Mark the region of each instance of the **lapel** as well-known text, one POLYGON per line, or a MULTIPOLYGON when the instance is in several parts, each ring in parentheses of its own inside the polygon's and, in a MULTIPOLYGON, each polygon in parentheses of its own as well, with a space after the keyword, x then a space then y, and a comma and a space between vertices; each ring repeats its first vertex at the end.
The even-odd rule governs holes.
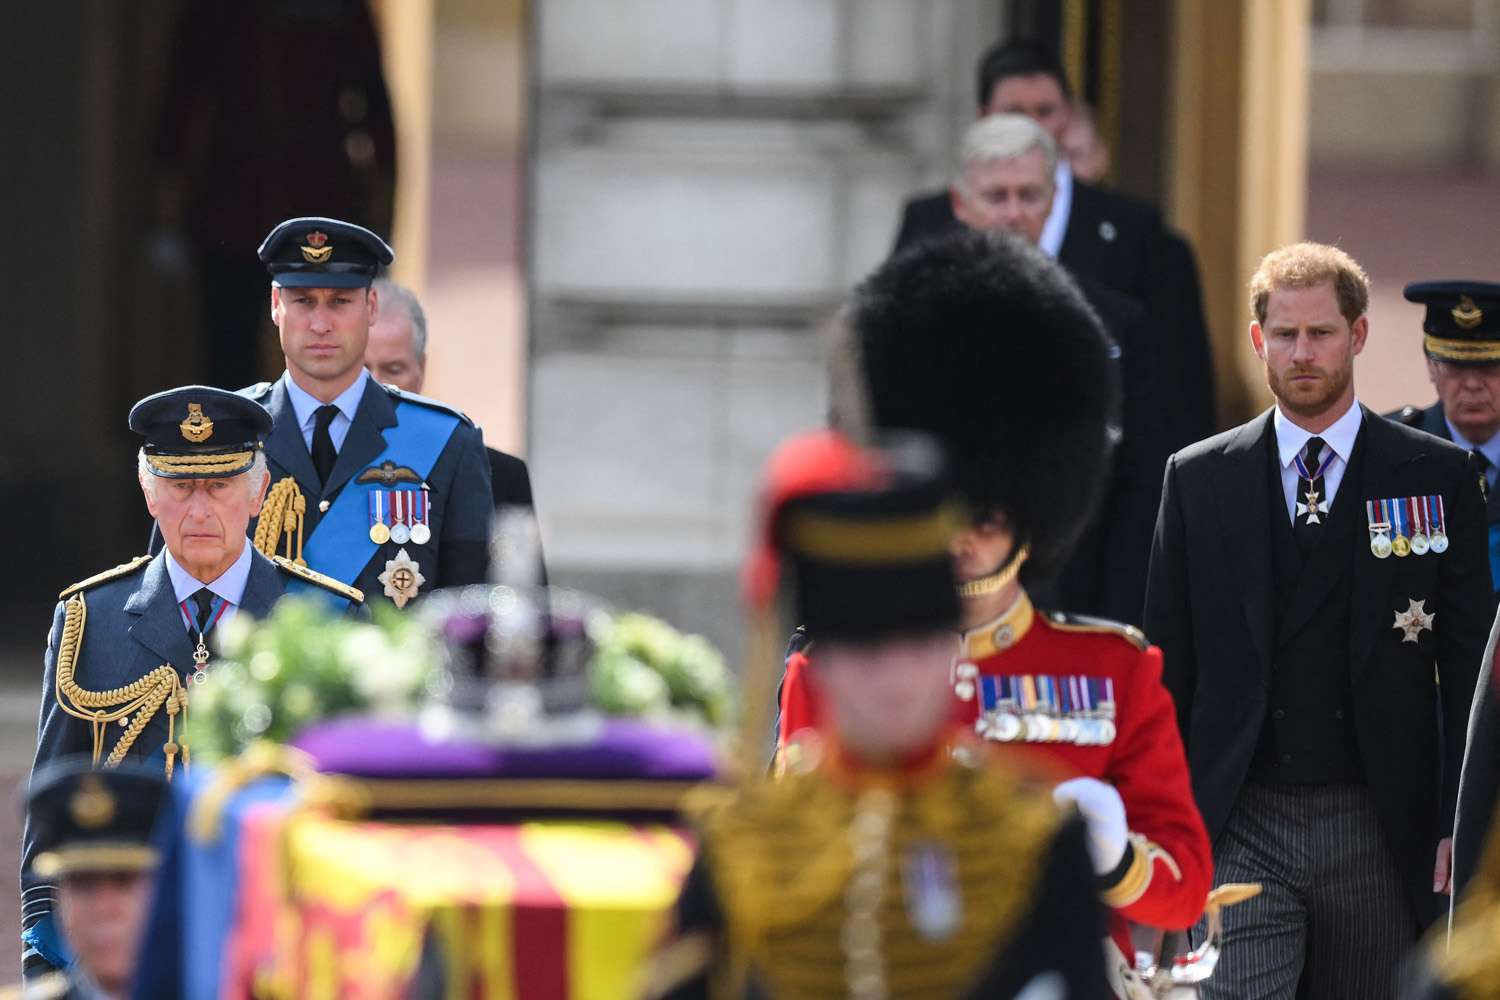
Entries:
POLYGON ((281 572, 271 560, 257 552, 252 552, 251 567, 239 610, 258 620, 264 618, 274 604, 284 594, 284 583, 281 572))
POLYGON ((1270 451, 1275 446, 1270 410, 1239 428, 1223 448, 1223 460, 1215 465, 1214 484, 1220 515, 1219 535, 1223 538, 1229 562, 1226 576, 1238 585, 1245 618, 1258 661, 1264 673, 1269 674, 1274 628, 1272 597, 1273 582, 1269 538, 1271 523, 1268 517, 1282 512, 1270 510, 1267 477, 1275 464, 1270 451))
POLYGON ((331 498, 351 478, 370 464, 386 448, 382 430, 397 424, 396 412, 390 396, 373 378, 367 378, 365 390, 345 439, 339 451, 328 482, 320 495, 331 498))
MULTIPOLYGON (((1403 561, 1394 555, 1380 560, 1366 554, 1367 537, 1360 540, 1353 576, 1350 621, 1350 659, 1351 679, 1357 682, 1365 669, 1376 637, 1385 634, 1392 621, 1388 596, 1397 565, 1403 561)), ((1360 506, 1367 500, 1399 497, 1416 491, 1403 488, 1400 472, 1409 464, 1424 457, 1422 451, 1399 458, 1400 442, 1395 436, 1395 427, 1365 409, 1362 435, 1366 438, 1357 496, 1360 506)))
POLYGON ((165 550, 154 558, 143 575, 138 589, 127 598, 123 610, 135 619, 128 630, 131 637, 149 650, 163 662, 172 664, 180 673, 190 669, 194 645, 183 622, 166 566, 165 550))
POLYGON ((286 389, 286 383, 290 376, 286 372, 273 386, 267 407, 273 418, 273 428, 264 445, 268 459, 294 478, 307 496, 314 497, 319 495, 317 474, 286 389))
POLYGON ((1278 634, 1278 646, 1291 639, 1322 608, 1329 592, 1345 579, 1344 567, 1351 558, 1355 559, 1368 550, 1367 544, 1361 544, 1358 532, 1367 525, 1363 511, 1364 495, 1358 491, 1365 465, 1369 425, 1376 418, 1366 411, 1338 492, 1324 528, 1326 534, 1310 553, 1291 591, 1278 634))

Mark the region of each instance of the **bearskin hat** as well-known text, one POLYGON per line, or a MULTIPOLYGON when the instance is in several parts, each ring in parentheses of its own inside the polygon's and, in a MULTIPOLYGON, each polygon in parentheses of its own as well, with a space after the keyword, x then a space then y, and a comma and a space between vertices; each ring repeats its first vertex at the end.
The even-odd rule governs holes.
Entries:
POLYGON ((1116 349, 1093 311, 1067 273, 1039 250, 1010 235, 965 232, 916 245, 890 259, 858 288, 848 318, 849 342, 866 382, 868 417, 876 429, 924 431, 936 437, 948 453, 952 477, 978 519, 1000 513, 1032 554, 1022 574, 1034 583, 1055 574, 1086 527, 1102 492, 1118 423, 1120 389, 1116 349))

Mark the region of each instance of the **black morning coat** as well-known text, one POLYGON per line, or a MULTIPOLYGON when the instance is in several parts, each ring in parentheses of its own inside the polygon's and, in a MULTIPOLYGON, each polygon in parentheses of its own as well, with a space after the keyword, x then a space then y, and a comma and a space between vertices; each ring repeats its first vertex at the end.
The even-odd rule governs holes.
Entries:
MULTIPOLYGON (((1469 711, 1489 624, 1490 581, 1485 542, 1484 503, 1474 468, 1463 449, 1365 411, 1359 434, 1362 459, 1338 487, 1333 517, 1349 500, 1359 504, 1343 521, 1339 536, 1322 540, 1348 549, 1339 555, 1353 562, 1348 650, 1354 739, 1359 763, 1418 924, 1430 923, 1442 902, 1431 890, 1437 841, 1451 832, 1469 711), (1364 500, 1442 495, 1450 543, 1446 552, 1379 559, 1372 553, 1364 500), (1436 616, 1430 629, 1410 643, 1393 623, 1415 600, 1436 616)), ((1168 461, 1151 559, 1145 617, 1146 632, 1164 650, 1164 682, 1174 697, 1197 800, 1212 839, 1221 834, 1252 763, 1266 715, 1276 637, 1270 517, 1288 517, 1283 505, 1272 506, 1275 438, 1270 411, 1250 422, 1182 450, 1168 461)), ((1329 596, 1314 587, 1282 624, 1283 638, 1295 636, 1298 618, 1309 622, 1329 596)))

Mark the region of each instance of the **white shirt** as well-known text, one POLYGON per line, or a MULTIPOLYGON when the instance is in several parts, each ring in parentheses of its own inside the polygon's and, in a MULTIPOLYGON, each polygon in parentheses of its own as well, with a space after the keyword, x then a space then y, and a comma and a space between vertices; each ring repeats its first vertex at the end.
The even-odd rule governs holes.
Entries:
MULTIPOLYGON (((169 550, 164 550, 167 569, 178 606, 205 587, 225 601, 226 605, 216 623, 215 628, 231 620, 243 598, 250 570, 252 557, 252 547, 247 540, 235 562, 212 582, 200 582, 177 562, 169 550)), ((190 611, 196 615, 196 611, 190 604, 190 611)))
POLYGON ((1491 487, 1495 486, 1497 473, 1500 472, 1500 434, 1493 435, 1490 440, 1482 445, 1477 445, 1471 442, 1460 433, 1450 420, 1445 416, 1445 422, 1453 442, 1468 451, 1478 450, 1488 460, 1490 464, 1486 471, 1488 482, 1491 487))
POLYGON ((1052 205, 1040 236, 1038 246, 1051 258, 1057 259, 1065 236, 1070 213, 1073 188, 1073 174, 1067 160, 1059 158, 1054 175, 1055 187, 1052 205))
POLYGON ((1302 451, 1311 437, 1320 437, 1325 444, 1323 476, 1324 486, 1322 501, 1325 508, 1331 508, 1351 455, 1362 421, 1362 410, 1356 398, 1345 413, 1329 427, 1317 435, 1298 426, 1285 417, 1279 407, 1274 410, 1273 425, 1277 443, 1282 485, 1289 519, 1295 521, 1299 475, 1293 461, 1302 451))
MULTIPOLYGON (((352 385, 331 402, 339 411, 330 423, 329 434, 336 452, 341 449, 370 377, 367 371, 362 370, 361 375, 352 385)), ((285 378, 288 397, 295 413, 304 441, 310 452, 316 419, 316 410, 325 404, 299 386, 288 372, 285 378)))

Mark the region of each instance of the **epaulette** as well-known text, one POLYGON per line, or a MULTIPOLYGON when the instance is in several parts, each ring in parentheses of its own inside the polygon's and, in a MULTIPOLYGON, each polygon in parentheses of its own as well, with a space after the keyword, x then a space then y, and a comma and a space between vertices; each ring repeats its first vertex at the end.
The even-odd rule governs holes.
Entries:
POLYGON ((393 397, 404 402, 410 402, 434 408, 453 415, 472 428, 475 424, 465 413, 446 403, 414 393, 409 392, 391 384, 381 384, 383 388, 393 397))
POLYGON ((1050 612, 1046 617, 1052 626, 1062 631, 1080 633, 1094 633, 1115 635, 1129 642, 1141 651, 1147 650, 1150 644, 1142 630, 1133 625, 1102 618, 1058 612, 1050 612))
POLYGON ((277 555, 271 557, 273 562, 285 572, 340 595, 357 604, 363 604, 364 596, 362 591, 326 575, 322 574, 283 556, 277 555))
POLYGON ((246 387, 236 391, 236 394, 251 398, 255 398, 266 395, 274 388, 275 383, 263 381, 254 385, 246 387))
POLYGON ((1388 415, 1389 418, 1410 427, 1420 428, 1424 415, 1424 409, 1408 404, 1388 415))
POLYGON ((71 585, 59 593, 58 600, 65 600, 73 594, 130 574, 135 572, 152 559, 152 555, 146 554, 94 575, 71 585))

